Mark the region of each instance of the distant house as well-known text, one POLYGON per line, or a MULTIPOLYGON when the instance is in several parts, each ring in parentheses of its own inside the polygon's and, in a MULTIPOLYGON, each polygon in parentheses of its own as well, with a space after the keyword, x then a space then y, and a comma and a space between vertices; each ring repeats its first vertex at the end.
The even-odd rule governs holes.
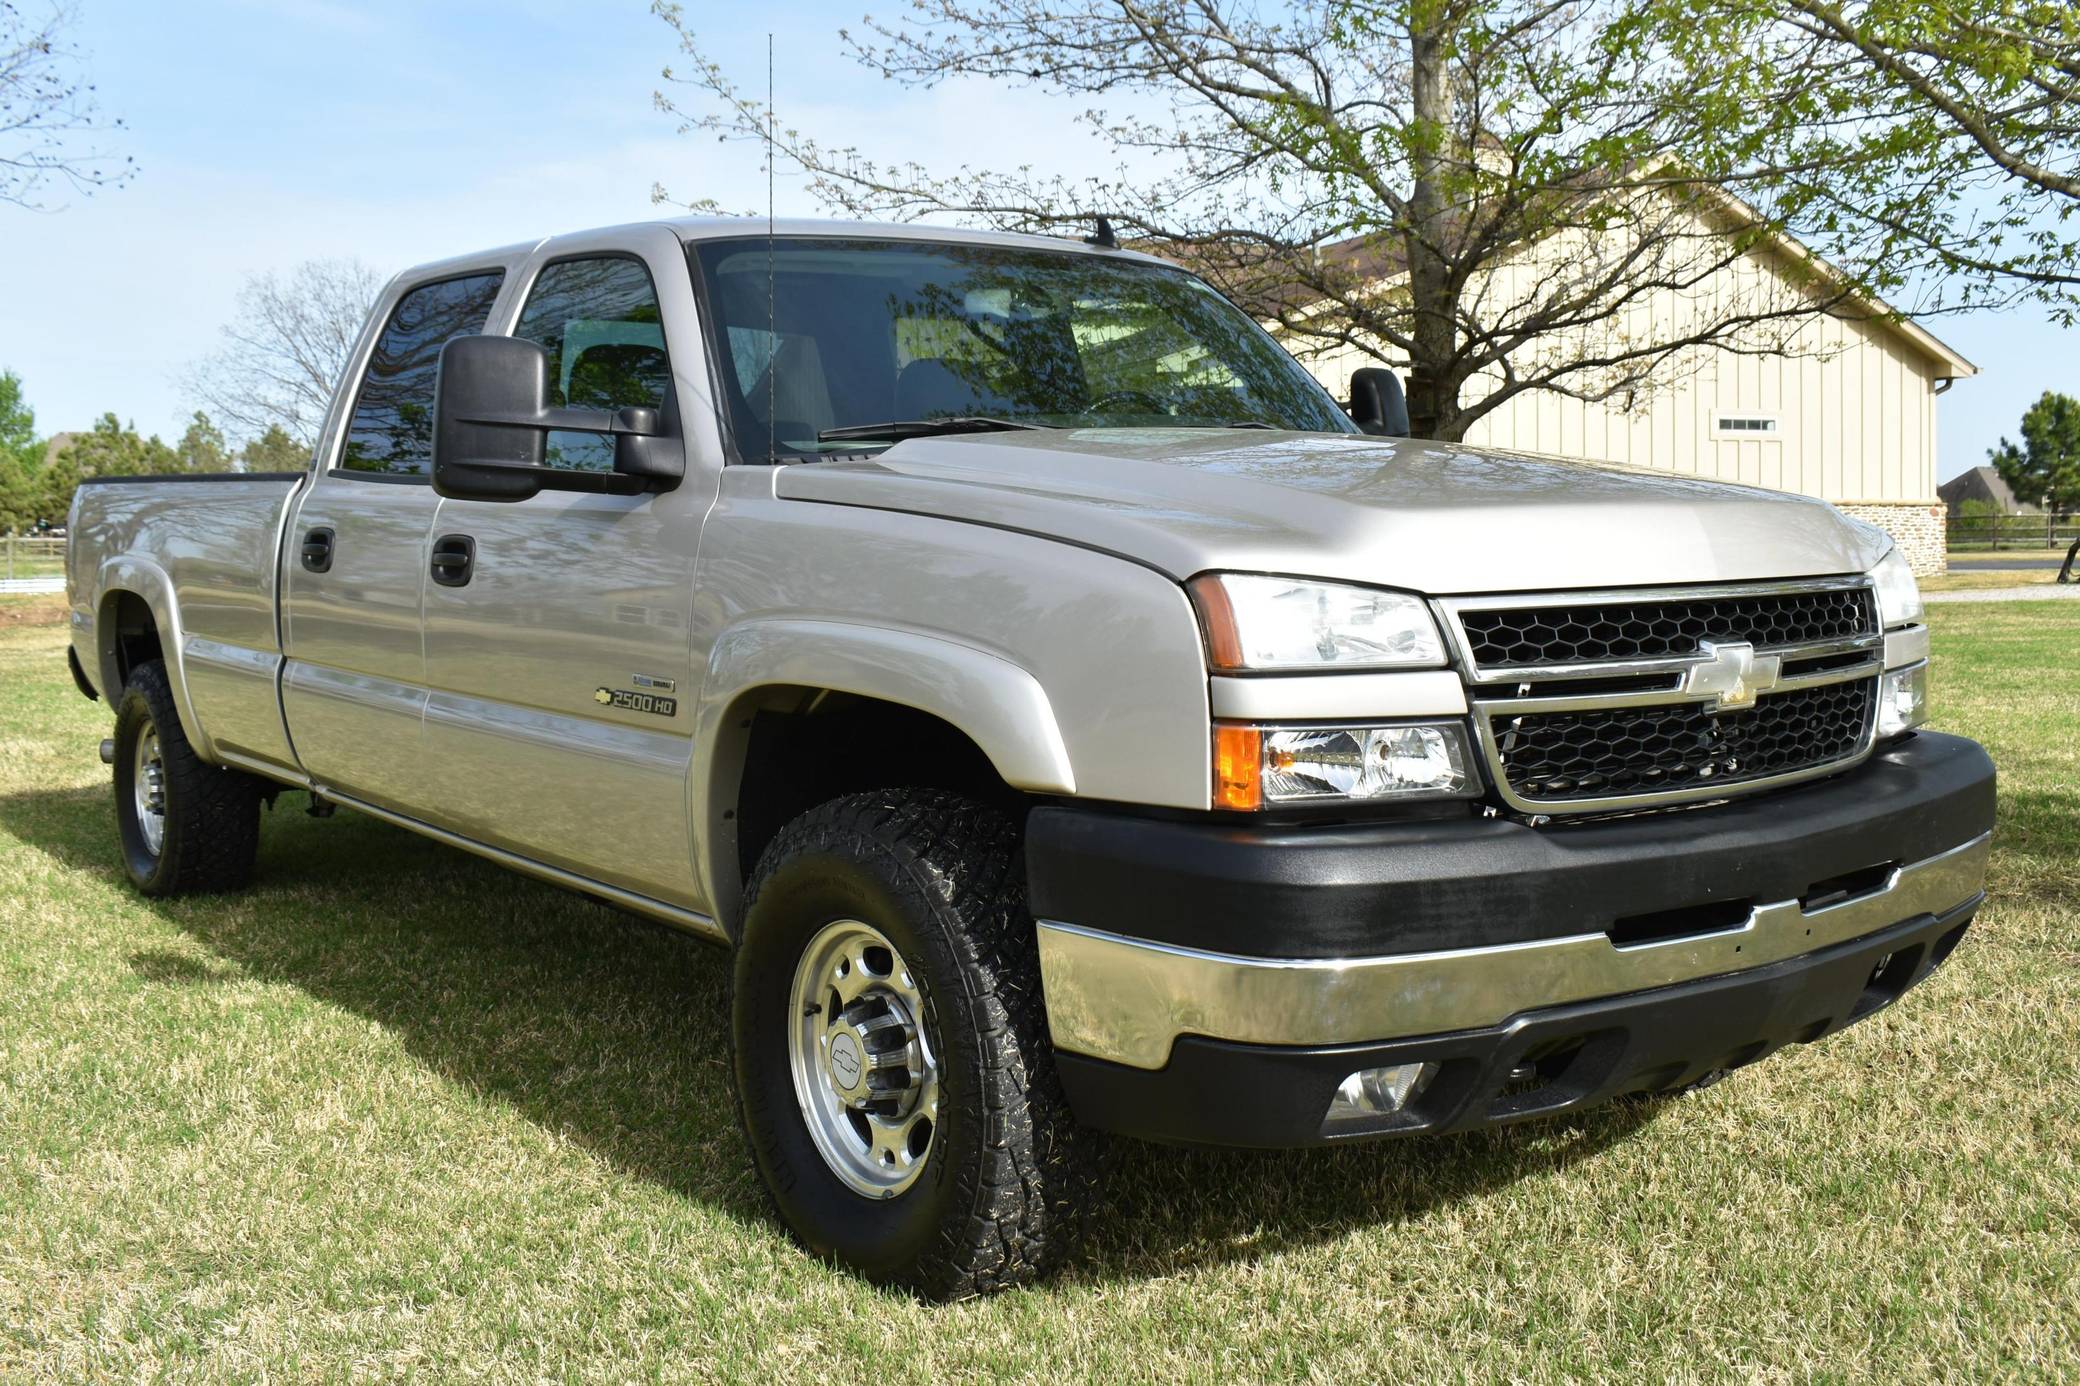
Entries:
MULTIPOLYGON (((1817 496, 1891 532, 1920 574, 1941 572, 1945 564, 1945 511, 1936 486, 1937 396, 1978 367, 1920 326, 1879 301, 1857 300, 1852 308, 1805 319, 1791 339, 1763 353, 1691 348, 1648 394, 1592 402, 1541 390, 1519 393, 1471 425, 1468 443, 1659 469, 1817 496)), ((1626 316, 1628 331, 1679 341, 1698 301, 1724 296, 1798 293, 1799 274, 1822 264, 1790 237, 1774 235, 1686 287, 1648 290, 1626 316)), ((1352 346, 1319 349, 1292 342, 1299 359, 1339 398, 1346 398, 1351 371, 1380 362, 1352 346)), ((1535 290, 1537 277, 1570 252, 1562 236, 1494 269, 1495 285, 1504 298, 1535 290)), ((1746 210, 1728 197, 1711 224, 1699 217, 1698 239, 1725 234, 1746 210)), ((1389 293, 1403 274, 1391 253, 1380 261, 1379 284, 1389 293)), ((1534 340, 1523 349, 1527 358, 1554 345, 1534 340)), ((1468 400, 1479 399, 1479 378, 1467 386, 1468 400)), ((1610 333, 1606 324, 1580 331, 1610 333)), ((1596 355, 1586 341, 1578 356, 1596 355)))
POLYGON ((1989 503, 1998 514, 2025 515, 2042 513, 2039 507, 2019 500, 1995 467, 1987 464, 1972 468, 1938 487, 1938 494, 1946 504, 1949 517, 1955 518, 1959 516, 1965 503, 1975 501, 1989 503))

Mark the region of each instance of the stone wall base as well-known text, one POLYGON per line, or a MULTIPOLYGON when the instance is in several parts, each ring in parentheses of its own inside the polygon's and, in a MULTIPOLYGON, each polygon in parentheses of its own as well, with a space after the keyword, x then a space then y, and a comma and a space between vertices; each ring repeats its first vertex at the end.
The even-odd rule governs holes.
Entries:
POLYGON ((1918 577, 1941 575, 1947 570, 1946 543, 1946 509, 1940 504, 1862 503, 1838 504, 1837 508, 1849 515, 1876 525, 1890 533, 1918 577))

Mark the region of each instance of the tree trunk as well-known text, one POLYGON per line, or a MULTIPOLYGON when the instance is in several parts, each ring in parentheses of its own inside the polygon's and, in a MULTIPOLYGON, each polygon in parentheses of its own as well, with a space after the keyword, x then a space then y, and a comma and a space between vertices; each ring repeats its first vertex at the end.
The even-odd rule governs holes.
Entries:
POLYGON ((1457 389, 1451 375, 1456 321, 1450 266, 1438 248, 1450 242, 1447 180, 1455 111, 1449 71, 1445 22, 1435 0, 1420 0, 1411 7, 1409 22, 1413 151, 1409 226, 1404 238, 1414 319, 1407 399, 1413 436, 1456 439, 1457 389))
POLYGON ((1435 387, 1437 411, 1432 428, 1427 432, 1418 435, 1442 441, 1461 442, 1472 420, 1459 405, 1460 380, 1448 378, 1438 382, 1435 387))

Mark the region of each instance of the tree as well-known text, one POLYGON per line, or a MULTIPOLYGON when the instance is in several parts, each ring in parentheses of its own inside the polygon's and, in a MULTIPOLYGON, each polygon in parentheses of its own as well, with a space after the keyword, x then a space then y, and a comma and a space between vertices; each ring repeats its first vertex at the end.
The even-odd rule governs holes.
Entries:
POLYGON ((2067 514, 2080 507, 2080 401, 2061 393, 2047 392, 2026 411, 2021 422, 2022 445, 2018 446, 2004 437, 1989 453, 1990 460, 2021 503, 2042 505, 2054 514, 2067 514))
POLYGON ((32 456, 35 443, 35 428, 34 411, 26 404, 20 376, 11 371, 0 371, 0 458, 26 461, 32 456))
POLYGON ((89 432, 78 434, 44 466, 40 480, 39 518, 57 520, 69 512, 74 492, 81 481, 89 477, 173 474, 182 470, 179 454, 156 436, 141 437, 132 426, 125 427, 113 412, 103 414, 89 432))
MULTIPOLYGON (((1918 272, 1962 275, 1968 292, 2034 296, 2052 303, 2055 316, 2070 324, 2080 311, 2080 7, 2067 0, 1993 0, 1971 5, 1910 0, 1749 0, 1757 15, 1777 21, 1773 61, 1781 79, 1769 98, 1785 137, 1778 155, 1787 166, 1811 170, 1791 191, 1845 235, 1858 235, 1902 277, 1918 272)), ((1702 14, 1724 9, 1724 0, 1692 0, 1702 14)))
POLYGON ((1776 274, 1740 274, 1748 256, 1787 228, 1765 198, 1794 175, 1777 161, 1778 116, 1745 96, 1766 89, 1769 75, 1744 57, 1780 24, 1771 14, 1737 10, 1702 23, 1677 0, 1309 0, 1268 11, 1244 0, 922 0, 909 23, 874 24, 850 51, 873 74, 919 88, 960 75, 1039 86, 1087 103, 1086 120, 1122 161, 1117 173, 1080 180, 875 163, 856 148, 829 146, 779 123, 703 51, 676 4, 655 0, 692 64, 676 81, 701 94, 699 110, 658 94, 687 130, 761 142, 808 173, 811 193, 842 212, 905 219, 938 214, 1014 230, 1085 232, 1100 212, 1146 247, 1186 263, 1276 329, 1297 352, 1344 350, 1407 370, 1410 413, 1417 434, 1457 440, 1483 415, 1531 389, 1624 405, 1696 367, 1702 353, 1787 354, 1817 313, 1872 316, 1864 265, 1779 255, 1776 274), (1116 114, 1094 103, 1119 99, 1158 108, 1156 115, 1116 114))
POLYGON ((375 271, 357 260, 308 260, 282 278, 272 272, 248 278, 239 295, 234 320, 223 329, 225 349, 195 366, 186 383, 190 392, 235 435, 252 440, 276 427, 307 449, 314 446, 332 396, 382 284, 375 271))
POLYGON ((173 450, 178 471, 194 473, 216 473, 230 470, 230 453, 223 434, 213 423, 205 412, 197 410, 194 414, 180 441, 173 450))
POLYGON ((83 474, 72 456, 72 448, 70 443, 47 460, 35 476, 26 519, 30 525, 40 520, 58 523, 69 514, 74 494, 83 474))
POLYGON ((239 456, 241 470, 249 472, 307 471, 311 462, 311 449, 293 439, 278 426, 270 426, 262 435, 246 443, 239 456))
POLYGON ((35 521, 36 481, 40 463, 40 447, 36 439, 34 414, 25 401, 20 377, 11 371, 0 372, 0 532, 25 527, 35 521))
POLYGON ((54 185, 63 184, 82 195, 129 181, 135 170, 129 156, 117 163, 91 139, 96 132, 122 130, 121 119, 104 122, 98 112, 94 87, 76 76, 80 55, 64 39, 75 18, 69 6, 55 3, 33 19, 15 0, 0 0, 0 201, 34 209, 48 205, 42 199, 54 185))

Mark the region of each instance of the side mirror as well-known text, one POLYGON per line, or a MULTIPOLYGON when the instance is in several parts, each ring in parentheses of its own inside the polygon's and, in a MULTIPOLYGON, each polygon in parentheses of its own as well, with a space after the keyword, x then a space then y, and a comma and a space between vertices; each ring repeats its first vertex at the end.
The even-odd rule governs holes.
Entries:
POLYGON ((1406 437, 1410 435, 1410 422, 1402 384, 1394 371, 1381 368, 1364 368, 1354 372, 1351 379, 1351 397, 1347 410, 1362 432, 1372 435, 1406 437))
POLYGON ((623 495, 671 488, 684 474, 683 447, 668 434, 661 412, 644 406, 611 411, 549 407, 549 359, 540 344, 521 338, 478 335, 454 338, 443 347, 437 368, 432 485, 443 497, 495 501, 522 501, 546 488, 623 495), (545 466, 547 435, 553 431, 591 432, 615 438, 615 470, 564 469, 545 466))

